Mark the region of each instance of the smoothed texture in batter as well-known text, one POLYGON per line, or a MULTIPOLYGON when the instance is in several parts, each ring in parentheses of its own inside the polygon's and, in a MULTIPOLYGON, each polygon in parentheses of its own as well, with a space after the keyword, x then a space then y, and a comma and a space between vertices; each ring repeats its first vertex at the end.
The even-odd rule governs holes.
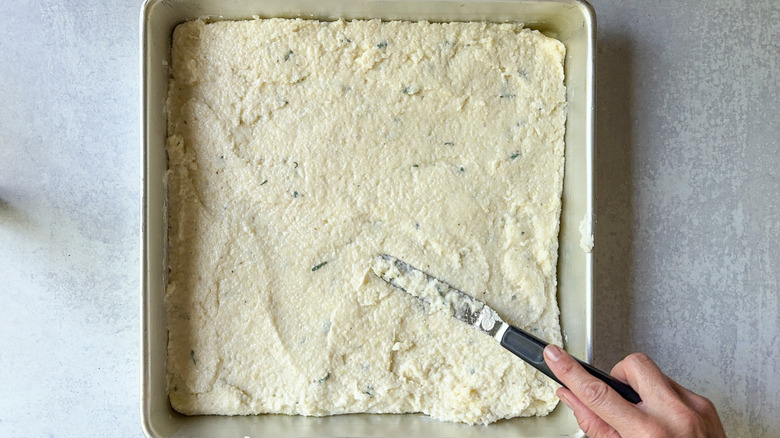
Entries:
POLYGON ((173 408, 185 414, 235 414, 278 413, 310 415, 423 412, 439 419, 486 424, 503 418, 547 414, 557 402, 551 381, 502 348, 495 340, 442 312, 428 313, 421 301, 392 287, 370 272, 376 254, 389 253, 486 302, 508 322, 560 345, 556 290, 557 239, 562 190, 565 105, 563 78, 564 47, 560 42, 513 24, 345 21, 257 20, 237 22, 189 22, 176 27, 173 38, 168 127, 169 274, 166 299, 169 320, 168 389, 173 408))

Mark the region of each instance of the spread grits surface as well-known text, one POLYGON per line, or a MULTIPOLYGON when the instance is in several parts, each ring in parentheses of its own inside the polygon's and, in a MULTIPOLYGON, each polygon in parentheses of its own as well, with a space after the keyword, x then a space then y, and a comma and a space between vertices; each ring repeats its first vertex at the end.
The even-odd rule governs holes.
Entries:
POLYGON ((178 26, 173 35, 171 79, 168 98, 167 178, 169 226, 167 305, 168 319, 168 391, 173 408, 185 414, 233 414, 278 413, 320 416, 355 412, 384 413, 422 412, 439 419, 476 424, 518 416, 545 415, 556 405, 555 384, 504 349, 493 339, 441 312, 428 312, 423 302, 386 284, 370 271, 375 254, 389 253, 484 301, 508 322, 555 343, 561 343, 556 296, 556 269, 563 169, 565 94, 563 82, 564 45, 555 40, 513 24, 353 21, 322 22, 301 20, 257 19, 238 22, 189 22, 178 26))

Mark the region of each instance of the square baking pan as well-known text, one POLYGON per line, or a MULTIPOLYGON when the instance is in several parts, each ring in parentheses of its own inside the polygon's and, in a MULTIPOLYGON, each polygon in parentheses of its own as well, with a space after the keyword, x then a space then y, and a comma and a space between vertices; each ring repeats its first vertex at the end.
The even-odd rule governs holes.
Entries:
POLYGON ((558 295, 565 346, 569 352, 587 361, 592 360, 592 256, 580 246, 581 240, 592 239, 593 207, 593 144, 595 15, 590 5, 581 0, 516 1, 383 0, 146 0, 141 12, 141 195, 141 421, 144 433, 150 437, 408 437, 485 437, 584 436, 570 411, 561 404, 547 417, 514 418, 485 426, 472 426, 438 421, 421 414, 385 415, 355 414, 326 417, 309 417, 278 415, 237 416, 185 416, 172 409, 166 393, 166 360, 167 330, 164 298, 167 270, 166 250, 167 244, 164 175, 166 171, 166 117, 165 104, 169 75, 171 36, 175 26, 185 21, 201 18, 217 20, 277 17, 329 20, 341 19, 425 20, 435 22, 462 21, 517 22, 562 41, 567 49, 564 68, 567 97, 567 115, 565 139, 565 166, 558 263, 558 295))

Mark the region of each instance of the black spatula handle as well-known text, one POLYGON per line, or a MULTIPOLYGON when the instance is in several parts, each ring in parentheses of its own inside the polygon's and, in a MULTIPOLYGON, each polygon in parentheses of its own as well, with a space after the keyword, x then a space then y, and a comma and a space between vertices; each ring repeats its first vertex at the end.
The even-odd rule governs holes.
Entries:
MULTIPOLYGON (((548 343, 522 330, 510 325, 503 335, 501 341, 502 346, 531 365, 538 370, 565 387, 565 386, 551 371, 544 360, 543 351, 548 343)), ((615 379, 606 373, 598 369, 587 363, 575 358, 590 374, 604 382, 617 392, 625 399, 634 404, 638 403, 642 400, 637 393, 628 385, 615 379)))

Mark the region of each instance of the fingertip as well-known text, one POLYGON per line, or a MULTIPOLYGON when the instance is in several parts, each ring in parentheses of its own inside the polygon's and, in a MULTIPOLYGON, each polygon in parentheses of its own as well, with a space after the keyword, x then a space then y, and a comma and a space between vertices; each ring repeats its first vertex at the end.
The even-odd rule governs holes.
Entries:
POLYGON ((577 397, 570 389, 564 387, 560 387, 556 392, 556 394, 561 401, 565 405, 569 408, 576 413, 581 412, 590 412, 590 409, 580 401, 577 397))
POLYGON ((558 362, 562 358, 564 353, 562 349, 556 345, 550 344, 545 347, 543 353, 546 360, 554 362, 558 362))
POLYGON ((556 393, 561 402, 567 407, 572 410, 574 410, 574 407, 572 402, 569 398, 565 391, 558 390, 556 393))
POLYGON ((556 393, 563 404, 571 409, 576 420, 581 429, 589 436, 599 436, 603 437, 614 436, 618 436, 616 431, 612 426, 582 403, 571 391, 565 388, 559 388, 556 393))
POLYGON ((556 390, 556 395, 560 398, 565 397, 570 398, 574 395, 573 394, 568 388, 565 387, 561 387, 556 390))

